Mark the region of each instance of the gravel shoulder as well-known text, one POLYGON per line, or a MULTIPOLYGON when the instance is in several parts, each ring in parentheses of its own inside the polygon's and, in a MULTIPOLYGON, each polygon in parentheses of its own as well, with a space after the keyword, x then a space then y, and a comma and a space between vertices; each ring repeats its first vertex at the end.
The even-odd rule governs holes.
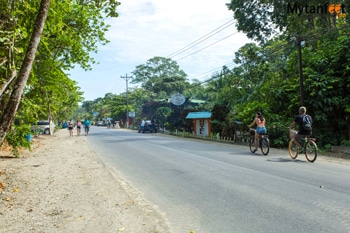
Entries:
POLYGON ((146 233, 171 232, 169 225, 162 214, 158 211, 156 207, 147 202, 139 193, 104 165, 90 147, 84 135, 69 137, 67 130, 60 130, 53 136, 41 135, 33 138, 33 151, 22 151, 20 158, 14 158, 5 151, 0 151, 0 232, 7 232, 20 233, 29 232, 33 233, 40 232, 73 232, 96 233, 115 232, 146 233))

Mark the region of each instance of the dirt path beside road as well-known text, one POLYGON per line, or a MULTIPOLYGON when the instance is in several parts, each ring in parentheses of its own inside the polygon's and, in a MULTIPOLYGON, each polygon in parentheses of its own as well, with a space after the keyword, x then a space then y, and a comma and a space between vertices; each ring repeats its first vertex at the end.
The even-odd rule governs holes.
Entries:
POLYGON ((60 130, 53 136, 41 135, 37 138, 33 138, 34 148, 32 152, 24 152, 20 158, 10 158, 9 154, 0 151, 0 232, 22 233, 27 232, 33 233, 46 232, 54 233, 59 232, 109 233, 114 232, 143 233, 163 233, 171 231, 163 215, 153 206, 144 199, 141 194, 134 190, 125 182, 106 168, 89 146, 84 135, 69 137, 67 130, 60 130))

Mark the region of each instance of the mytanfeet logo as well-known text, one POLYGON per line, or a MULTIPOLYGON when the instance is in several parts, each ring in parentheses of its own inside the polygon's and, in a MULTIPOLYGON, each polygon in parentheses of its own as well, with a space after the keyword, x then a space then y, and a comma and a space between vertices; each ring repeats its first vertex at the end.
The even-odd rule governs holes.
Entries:
POLYGON ((297 14, 299 16, 302 14, 330 14, 335 15, 340 18, 342 17, 346 17, 346 8, 345 4, 338 4, 328 3, 321 5, 315 5, 303 4, 293 3, 295 4, 288 3, 287 6, 287 13, 293 14, 297 14))

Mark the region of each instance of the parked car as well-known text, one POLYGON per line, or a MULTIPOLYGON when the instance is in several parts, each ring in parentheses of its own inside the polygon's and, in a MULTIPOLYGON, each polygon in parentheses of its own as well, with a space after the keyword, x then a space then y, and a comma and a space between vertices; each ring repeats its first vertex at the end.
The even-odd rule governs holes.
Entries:
POLYGON ((103 121, 97 121, 96 126, 104 126, 104 125, 103 121))
POLYGON ((143 125, 142 127, 140 123, 138 131, 139 133, 152 132, 157 133, 158 129, 158 128, 159 127, 155 126, 154 125, 151 121, 147 120, 148 121, 145 121, 144 127, 143 125))
POLYGON ((32 125, 31 131, 35 133, 35 132, 39 134, 44 134, 49 135, 50 133, 50 126, 54 131, 56 125, 52 122, 51 121, 51 126, 49 121, 39 121, 32 125))
POLYGON ((66 122, 64 122, 60 125, 57 126, 61 126, 62 129, 67 128, 68 128, 68 123, 66 122))

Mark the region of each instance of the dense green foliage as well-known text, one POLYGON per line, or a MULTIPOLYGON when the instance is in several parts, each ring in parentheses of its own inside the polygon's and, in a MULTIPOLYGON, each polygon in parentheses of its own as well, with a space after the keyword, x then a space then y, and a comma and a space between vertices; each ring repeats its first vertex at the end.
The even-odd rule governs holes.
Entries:
MULTIPOLYGON (((50 4, 48 15, 36 54, 34 63, 31 69, 30 76, 26 82, 15 117, 15 122, 8 132, 5 132, 7 141, 15 148, 30 145, 23 140, 24 136, 30 133, 30 124, 42 119, 51 119, 56 123, 62 119, 67 119, 78 107, 78 103, 83 100, 81 92, 76 82, 70 79, 66 73, 77 64, 86 70, 91 69, 91 64, 95 62, 91 54, 97 52, 97 44, 105 44, 109 41, 104 37, 109 27, 104 21, 106 16, 117 17, 116 8, 120 3, 116 1, 103 0, 97 1, 78 1, 72 0, 62 1, 53 0, 45 2, 50 4)), ((5 111, 7 104, 14 94, 17 74, 21 67, 25 66, 23 60, 30 41, 39 7, 42 1, 38 0, 30 1, 18 1, 0 0, 0 115, 2 119, 7 117, 5 111)), ((0 121, 0 125, 5 123, 0 121)))

